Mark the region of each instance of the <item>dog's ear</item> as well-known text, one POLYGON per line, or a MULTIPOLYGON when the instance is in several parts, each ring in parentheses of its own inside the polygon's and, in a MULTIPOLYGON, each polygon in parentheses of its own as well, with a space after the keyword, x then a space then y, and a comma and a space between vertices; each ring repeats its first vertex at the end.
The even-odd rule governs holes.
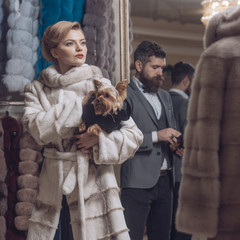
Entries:
POLYGON ((94 82, 95 90, 97 91, 103 86, 102 82, 99 81, 95 79, 92 81, 94 82))
POLYGON ((120 82, 116 85, 116 89, 119 93, 119 97, 120 96, 124 99, 126 98, 127 92, 126 90, 128 82, 126 78, 125 80, 124 80, 120 82))

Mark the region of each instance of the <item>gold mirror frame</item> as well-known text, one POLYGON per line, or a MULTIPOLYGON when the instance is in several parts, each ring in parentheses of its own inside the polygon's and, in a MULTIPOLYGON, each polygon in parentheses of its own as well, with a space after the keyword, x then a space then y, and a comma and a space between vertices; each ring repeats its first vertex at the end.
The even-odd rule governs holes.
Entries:
POLYGON ((130 75, 129 54, 129 9, 128 0, 113 0, 114 17, 115 29, 115 63, 116 61, 115 76, 116 82, 123 81, 121 80, 128 79, 129 82, 130 75))
MULTIPOLYGON (((129 42, 129 4, 128 0, 113 0, 114 17, 115 31, 114 36, 115 34, 115 59, 116 67, 114 72, 115 78, 117 83, 125 79, 129 82, 130 80, 130 65, 129 42)), ((120 165, 115 165, 114 168, 115 173, 118 184, 119 186, 120 184, 120 165)))

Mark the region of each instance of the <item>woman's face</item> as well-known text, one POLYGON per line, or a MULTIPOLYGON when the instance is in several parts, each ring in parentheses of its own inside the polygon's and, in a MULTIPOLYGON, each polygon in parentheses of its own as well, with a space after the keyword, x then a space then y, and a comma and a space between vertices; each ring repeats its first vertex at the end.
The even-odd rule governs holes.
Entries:
POLYGON ((69 31, 69 32, 62 40, 58 45, 56 48, 51 49, 51 53, 53 57, 57 60, 60 73, 64 74, 66 72, 72 68, 73 67, 81 66, 85 63, 87 51, 86 42, 85 38, 82 31, 80 30, 73 30, 73 29, 69 31))

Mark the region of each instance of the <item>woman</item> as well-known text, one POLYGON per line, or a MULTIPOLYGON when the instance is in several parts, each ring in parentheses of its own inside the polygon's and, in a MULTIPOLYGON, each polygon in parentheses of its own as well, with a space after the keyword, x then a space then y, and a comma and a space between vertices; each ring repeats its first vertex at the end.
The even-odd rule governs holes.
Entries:
POLYGON ((49 61, 55 64, 43 70, 37 80, 25 86, 25 106, 23 118, 23 123, 39 145, 44 145, 44 160, 39 181, 39 190, 34 209, 30 221, 27 240, 49 240, 53 239, 58 224, 63 194, 65 194, 69 208, 74 239, 94 240, 99 239, 113 239, 124 240, 129 239, 128 232, 123 215, 122 208, 119 198, 119 192, 112 165, 121 163, 134 155, 142 141, 142 134, 131 118, 127 121, 122 122, 121 129, 108 134, 101 132, 99 136, 88 135, 87 133, 74 135, 81 122, 82 110, 90 96, 89 91, 94 90, 92 79, 97 79, 109 85, 109 80, 102 77, 102 73, 98 67, 85 64, 87 50, 85 38, 79 23, 73 22, 61 21, 47 28, 42 39, 42 55, 49 61), (89 148, 93 148, 93 159, 89 160, 87 165, 83 165, 79 160, 89 148), (73 135, 78 141, 72 141, 73 135))

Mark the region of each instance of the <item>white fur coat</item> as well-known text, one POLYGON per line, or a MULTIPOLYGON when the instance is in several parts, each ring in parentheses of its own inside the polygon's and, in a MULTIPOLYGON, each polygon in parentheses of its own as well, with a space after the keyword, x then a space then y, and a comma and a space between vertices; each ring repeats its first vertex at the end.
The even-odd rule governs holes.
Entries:
MULTIPOLYGON (((70 140, 73 136, 74 132, 81 122, 82 108, 82 99, 89 91, 94 89, 92 79, 97 79, 106 83, 110 84, 110 80, 102 78, 101 70, 96 67, 85 64, 83 66, 73 68, 63 75, 59 74, 52 65, 43 71, 38 80, 28 84, 25 88, 25 108, 23 118, 23 123, 37 142, 37 143, 46 147, 44 163, 40 177, 40 187, 36 206, 31 218, 31 222, 41 222, 42 224, 56 228, 58 223, 58 218, 55 209, 61 209, 62 187, 65 180, 72 168, 73 162, 70 160, 76 158, 76 146, 70 140), (52 214, 49 215, 49 211, 43 211, 46 204, 52 209, 52 214)), ((99 136, 99 145, 94 147, 94 162, 90 162, 86 182, 83 190, 85 205, 86 239, 90 240, 101 239, 115 235, 116 239, 122 240, 128 239, 127 229, 123 215, 123 211, 118 194, 118 188, 112 165, 119 164, 132 157, 142 142, 142 134, 135 124, 132 119, 122 123, 121 129, 108 134, 101 132, 99 136)), ((73 191, 66 197, 70 206, 72 222, 79 221, 79 216, 75 196, 77 191, 73 191)), ((41 239, 49 239, 46 232, 41 232, 41 239)), ((39 239, 33 234, 27 239, 39 239)), ((75 230, 73 226, 73 234, 77 236, 75 230)))

